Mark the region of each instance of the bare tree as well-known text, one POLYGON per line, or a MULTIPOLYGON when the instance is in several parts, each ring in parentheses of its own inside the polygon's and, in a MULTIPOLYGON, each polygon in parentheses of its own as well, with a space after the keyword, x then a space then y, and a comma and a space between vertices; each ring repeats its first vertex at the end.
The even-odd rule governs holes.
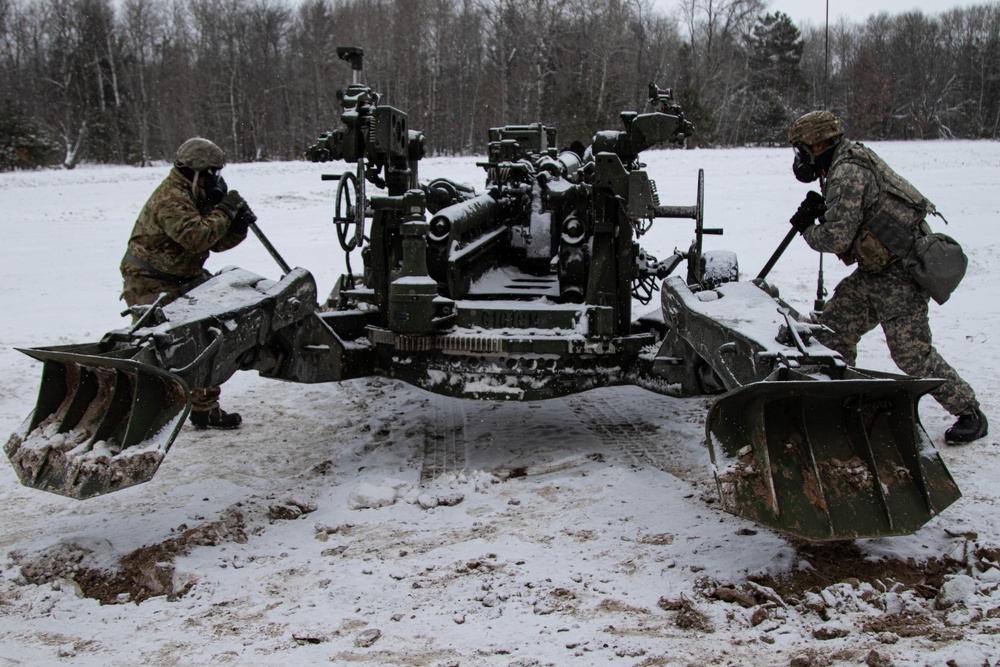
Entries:
POLYGON ((843 19, 831 27, 827 68, 826 33, 811 26, 797 39, 789 22, 762 14, 766 0, 682 0, 674 15, 658 14, 648 0, 301 0, 37 0, 0 0, 0 165, 15 165, 27 144, 40 148, 31 160, 46 161, 48 136, 59 145, 59 161, 72 168, 80 159, 143 163, 170 156, 182 140, 199 133, 217 141, 234 161, 297 156, 318 132, 336 127, 342 109, 335 93, 351 79, 350 70, 335 57, 334 46, 353 45, 365 48, 364 82, 384 94, 383 101, 409 112, 411 128, 426 130, 432 152, 482 152, 490 126, 539 121, 558 127, 562 141, 589 141, 597 130, 618 127, 620 110, 643 110, 648 82, 675 88, 702 145, 778 141, 787 117, 829 103, 855 134, 875 138, 1000 136, 1000 8, 995 3, 954 9, 934 17, 918 11, 898 15, 876 14, 861 24, 843 19), (774 64, 791 57, 785 71, 774 64))
POLYGON ((762 0, 685 0, 680 11, 688 32, 688 47, 685 60, 688 67, 687 86, 694 92, 688 92, 688 96, 695 96, 702 106, 710 108, 723 134, 717 137, 726 142, 733 141, 734 131, 738 133, 745 111, 745 94, 748 72, 745 44, 746 38, 764 7, 762 0))
POLYGON ((125 49, 131 63, 132 93, 132 115, 139 144, 138 163, 142 166, 146 166, 150 159, 151 119, 150 115, 151 105, 150 93, 148 89, 148 70, 156 54, 156 45, 161 39, 160 31, 163 20, 163 13, 160 5, 153 0, 125 0, 123 4, 123 18, 125 42, 125 49))

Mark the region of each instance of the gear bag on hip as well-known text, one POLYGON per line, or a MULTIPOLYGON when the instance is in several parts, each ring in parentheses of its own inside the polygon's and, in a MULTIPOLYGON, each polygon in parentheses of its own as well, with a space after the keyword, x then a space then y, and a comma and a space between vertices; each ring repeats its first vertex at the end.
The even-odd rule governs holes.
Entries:
POLYGON ((952 238, 942 233, 931 233, 915 239, 910 256, 903 259, 904 265, 913 277, 930 295, 940 305, 948 300, 963 278, 967 268, 968 260, 959 243, 952 238))
POLYGON ((907 229, 883 210, 876 215, 864 226, 896 256, 914 279, 938 304, 944 304, 963 279, 969 261, 959 243, 949 236, 942 233, 931 232, 926 222, 922 222, 914 229, 907 229))

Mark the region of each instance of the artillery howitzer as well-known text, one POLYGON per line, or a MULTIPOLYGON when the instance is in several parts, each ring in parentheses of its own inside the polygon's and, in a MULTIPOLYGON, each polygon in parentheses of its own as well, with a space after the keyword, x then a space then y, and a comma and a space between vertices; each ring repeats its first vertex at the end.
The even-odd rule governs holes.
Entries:
POLYGON ((722 231, 703 227, 704 176, 699 172, 694 206, 664 206, 638 155, 655 144, 683 141, 693 130, 667 92, 650 86, 651 113, 622 113, 623 130, 599 132, 585 152, 558 151, 555 130, 537 123, 491 129, 484 193, 443 179, 421 185, 416 174, 425 139, 408 128, 407 116, 357 81, 361 52, 343 48, 340 55, 355 67, 355 81, 341 96, 343 129, 323 135, 306 153, 313 161, 344 160, 356 169, 325 179, 338 180, 334 221, 349 267, 322 306, 311 274, 297 267, 275 282, 241 269, 226 270, 171 304, 145 307, 133 327, 110 332, 98 343, 24 350, 45 363, 37 407, 4 447, 23 484, 82 499, 150 480, 188 413, 190 388, 221 384, 238 370, 256 370, 263 376, 297 382, 327 382, 376 375, 398 379, 430 391, 464 399, 537 400, 627 383, 672 396, 717 395, 706 419, 706 434, 724 509, 810 540, 912 533, 961 495, 916 417, 918 399, 940 381, 855 369, 813 339, 815 327, 754 283, 740 282, 734 253, 703 250, 704 237, 722 231), (696 235, 689 248, 658 262, 636 240, 656 219, 693 219, 696 235), (661 288, 661 312, 634 319, 632 301, 647 302, 661 288), (361 250, 363 274, 352 275, 349 255, 361 250), (367 196, 365 181, 385 189, 385 194, 367 196), (685 278, 673 274, 685 262, 685 278))

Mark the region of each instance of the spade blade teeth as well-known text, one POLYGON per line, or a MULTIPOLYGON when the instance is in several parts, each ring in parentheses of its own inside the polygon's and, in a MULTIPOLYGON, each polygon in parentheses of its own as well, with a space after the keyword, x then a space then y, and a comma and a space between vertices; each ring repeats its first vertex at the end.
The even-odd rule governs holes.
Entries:
POLYGON ((766 381, 743 386, 720 397, 711 408, 706 427, 720 497, 724 510, 801 538, 818 541, 912 534, 962 495, 919 421, 916 408, 919 397, 940 383, 937 379, 875 379, 766 381))
POLYGON ((21 350, 44 363, 43 376, 35 409, 8 441, 4 449, 21 482, 26 486, 78 499, 101 495, 147 481, 152 478, 190 410, 190 392, 183 380, 169 372, 134 360, 96 354, 97 345, 72 346, 72 351, 57 349, 21 350))

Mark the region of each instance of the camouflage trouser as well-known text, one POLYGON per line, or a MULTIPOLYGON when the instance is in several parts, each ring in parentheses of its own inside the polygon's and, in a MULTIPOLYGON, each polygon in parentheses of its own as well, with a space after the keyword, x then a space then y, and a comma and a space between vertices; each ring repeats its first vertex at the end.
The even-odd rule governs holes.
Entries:
POLYGON ((914 377, 942 378, 947 381, 930 393, 950 414, 957 415, 979 406, 974 391, 940 355, 933 346, 928 316, 928 297, 897 262, 878 273, 868 273, 859 269, 838 284, 832 297, 826 305, 820 321, 834 331, 817 336, 822 344, 840 353, 850 366, 856 363, 857 345, 864 334, 881 324, 893 361, 905 373, 914 377))
MULTIPOLYGON (((189 287, 165 282, 159 282, 147 277, 137 278, 126 276, 124 282, 122 297, 129 307, 136 305, 151 305, 163 292, 168 295, 167 303, 179 297, 194 286, 196 282, 189 287)), ((220 387, 215 386, 204 388, 192 388, 191 393, 192 411, 208 411, 219 407, 219 400, 221 393, 220 387)))

